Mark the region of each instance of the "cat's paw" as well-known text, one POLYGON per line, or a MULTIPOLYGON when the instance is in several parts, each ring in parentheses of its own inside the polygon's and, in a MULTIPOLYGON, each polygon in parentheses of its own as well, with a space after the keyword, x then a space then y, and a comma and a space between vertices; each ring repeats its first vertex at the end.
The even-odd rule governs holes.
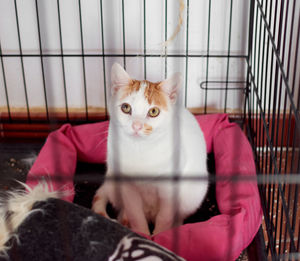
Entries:
POLYGON ((160 230, 154 229, 151 235, 152 236, 154 236, 164 231, 165 230, 160 230))
POLYGON ((125 212, 124 211, 120 211, 118 218, 118 222, 124 226, 128 228, 130 228, 130 226, 128 218, 125 212))
POLYGON ((126 219, 122 219, 121 222, 122 225, 129 228, 130 227, 129 224, 129 220, 125 218, 126 219))
POLYGON ((96 212, 98 211, 94 211, 95 213, 104 217, 109 218, 109 216, 104 212, 100 211, 96 212))
POLYGON ((106 210, 106 201, 100 197, 100 196, 96 194, 93 199, 92 203, 92 207, 91 209, 96 213, 102 216, 110 219, 110 218, 107 213, 106 210))

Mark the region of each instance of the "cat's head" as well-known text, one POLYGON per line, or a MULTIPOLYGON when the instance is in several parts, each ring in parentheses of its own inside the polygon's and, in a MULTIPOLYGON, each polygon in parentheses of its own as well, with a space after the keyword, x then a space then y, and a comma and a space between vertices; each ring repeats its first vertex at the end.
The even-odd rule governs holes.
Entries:
POLYGON ((111 76, 111 93, 110 114, 111 120, 120 127, 122 131, 134 137, 148 137, 160 132, 170 125, 172 118, 175 104, 177 100, 182 80, 181 79, 181 74, 177 73, 165 80, 160 82, 154 83, 147 81, 132 80, 128 74, 119 64, 115 63, 112 67, 111 76))

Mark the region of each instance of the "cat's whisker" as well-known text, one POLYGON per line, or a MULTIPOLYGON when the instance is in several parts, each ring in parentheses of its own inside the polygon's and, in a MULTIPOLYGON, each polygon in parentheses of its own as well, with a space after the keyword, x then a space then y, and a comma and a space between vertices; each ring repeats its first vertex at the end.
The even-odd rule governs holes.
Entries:
POLYGON ((108 131, 108 126, 103 126, 99 131, 105 130, 103 131, 108 131))
POLYGON ((107 134, 109 132, 108 129, 102 132, 99 132, 93 135, 95 137, 105 134, 107 134))
POLYGON ((106 140, 107 142, 107 137, 103 138, 95 147, 96 150, 101 144, 103 144, 106 140))

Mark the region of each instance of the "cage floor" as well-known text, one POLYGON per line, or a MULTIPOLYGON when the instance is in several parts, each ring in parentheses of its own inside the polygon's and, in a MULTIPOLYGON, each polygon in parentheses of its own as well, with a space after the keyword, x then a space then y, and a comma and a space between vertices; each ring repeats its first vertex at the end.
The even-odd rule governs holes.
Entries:
MULTIPOLYGON (((32 141, 6 140, 4 141, 0 140, 0 167, 1 171, 0 182, 0 191, 3 192, 19 187, 18 181, 25 182, 27 173, 36 156, 43 145, 44 141, 32 141)), ((106 170, 105 165, 82 163, 78 162, 75 175, 84 175, 84 177, 88 177, 90 175, 99 175, 99 184, 92 183, 87 179, 80 183, 75 184, 75 188, 76 192, 74 202, 77 204, 90 208, 93 196, 96 190, 102 182, 106 170)), ((211 217, 219 214, 219 212, 215 198, 215 186, 211 185, 208 193, 200 209, 196 213, 185 220, 185 223, 192 223, 207 220, 211 217)), ((212 174, 214 171, 214 167, 213 156, 209 155, 208 159, 209 169, 212 174)), ((248 260, 247 251, 244 251, 237 260, 248 260)))
MULTIPOLYGON (((268 223, 271 223, 274 228, 272 235, 274 239, 275 250, 280 254, 285 254, 289 252, 291 241, 290 235, 286 232, 289 226, 294 226, 293 231, 294 236, 293 240, 296 246, 299 244, 300 226, 300 193, 298 192, 299 184, 291 184, 279 183, 275 180, 269 184, 263 184, 263 188, 265 200, 268 204, 266 205, 268 216, 268 223), (285 205, 289 211, 285 211, 283 205, 283 201, 285 205), (284 233, 280 232, 284 231, 284 233)), ((286 158, 280 156, 281 153, 278 148, 276 159, 277 166, 281 166, 280 171, 281 175, 288 175, 284 173, 291 173, 295 172, 293 163, 299 159, 299 149, 288 148, 289 150, 282 152, 287 154, 286 158)), ((269 152, 265 152, 260 160, 260 165, 264 173, 268 173, 270 170, 270 162, 265 160, 271 157, 269 152), (263 163, 263 159, 265 159, 263 163)), ((268 240, 266 219, 264 216, 263 225, 264 236, 266 240, 264 244, 268 245, 268 240)), ((265 175, 269 176, 270 174, 265 175)))

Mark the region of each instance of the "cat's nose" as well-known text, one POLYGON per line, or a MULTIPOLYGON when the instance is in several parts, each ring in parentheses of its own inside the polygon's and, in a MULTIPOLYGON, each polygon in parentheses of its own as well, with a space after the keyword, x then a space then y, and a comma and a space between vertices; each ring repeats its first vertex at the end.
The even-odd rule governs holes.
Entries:
POLYGON ((143 128, 143 124, 141 122, 137 121, 136 121, 132 123, 132 126, 133 130, 138 131, 142 129, 143 128))

